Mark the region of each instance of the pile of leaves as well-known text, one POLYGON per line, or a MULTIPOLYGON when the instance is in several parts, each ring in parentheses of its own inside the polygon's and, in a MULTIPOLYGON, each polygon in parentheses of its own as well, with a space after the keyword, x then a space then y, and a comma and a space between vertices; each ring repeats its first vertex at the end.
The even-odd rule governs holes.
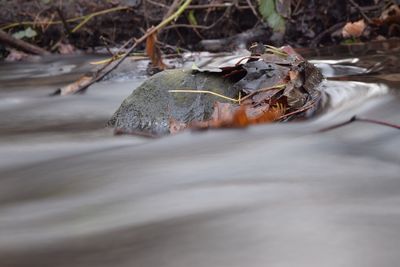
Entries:
MULTIPOLYGON (((214 112, 210 119, 205 121, 194 121, 188 124, 183 123, 171 118, 170 123, 170 133, 176 133, 186 128, 196 129, 245 127, 255 124, 278 121, 285 121, 307 117, 318 109, 321 97, 320 84, 323 78, 319 70, 299 55, 289 46, 285 46, 279 49, 271 46, 265 46, 261 44, 254 44, 250 49, 252 53, 250 57, 240 61, 234 66, 222 68, 220 73, 223 77, 238 80, 232 88, 239 91, 238 99, 230 99, 232 103, 216 102, 214 106, 214 112), (246 59, 247 63, 241 63, 246 59)), ((170 93, 196 93, 195 91, 175 90, 170 93)), ((202 91, 198 93, 214 93, 202 91)))

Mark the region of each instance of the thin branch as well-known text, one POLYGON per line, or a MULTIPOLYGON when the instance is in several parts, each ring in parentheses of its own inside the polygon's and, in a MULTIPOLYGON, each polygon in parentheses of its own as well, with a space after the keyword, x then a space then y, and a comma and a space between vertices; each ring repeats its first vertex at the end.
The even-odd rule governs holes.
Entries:
POLYGON ((350 120, 333 125, 322 129, 318 130, 318 132, 325 132, 333 130, 350 124, 356 121, 370 123, 385 126, 393 128, 398 129, 400 130, 400 125, 390 123, 378 120, 371 119, 365 118, 360 118, 356 116, 353 116, 350 120))
POLYGON ((243 101, 261 92, 263 92, 277 89, 281 90, 285 88, 287 86, 284 84, 279 84, 281 85, 277 85, 270 87, 262 88, 254 91, 247 95, 241 98, 241 101, 243 101))
MULTIPOLYGON (((112 71, 118 67, 139 44, 143 42, 150 36, 174 20, 178 17, 185 11, 187 7, 191 2, 193 0, 186 0, 182 5, 175 13, 165 20, 163 21, 155 27, 150 28, 143 36, 135 41, 135 42, 121 58, 117 61, 115 65, 110 68, 110 69, 99 75, 99 72, 97 72, 92 81, 84 86, 81 87, 75 91, 75 94, 84 92, 88 87, 101 80, 112 71)), ((104 69, 111 63, 111 61, 103 68, 101 69, 104 69)))
POLYGON ((354 6, 360 13, 368 23, 372 23, 371 17, 370 19, 365 13, 363 9, 353 0, 349 0, 350 4, 354 6))
MULTIPOLYGON (((67 21, 65 22, 74 22, 82 20, 86 20, 88 17, 92 18, 96 16, 106 14, 112 12, 128 9, 131 7, 127 7, 123 6, 121 7, 116 7, 96 12, 86 15, 73 18, 65 20, 67 21)), ((64 23, 61 20, 57 21, 43 22, 31 21, 27 21, 12 23, 4 26, 0 28, 2 30, 4 30, 12 28, 19 26, 23 26, 30 25, 28 26, 39 25, 55 25, 64 23)))
POLYGON ((321 39, 325 37, 326 35, 336 31, 337 30, 344 27, 346 24, 346 22, 340 22, 330 27, 319 34, 311 41, 310 46, 310 47, 314 48, 315 47, 320 43, 321 39))
POLYGON ((246 0, 248 5, 252 11, 253 13, 256 17, 256 18, 260 19, 260 18, 255 8, 251 2, 251 0, 246 0))
POLYGON ((318 132, 325 132, 333 130, 350 124, 356 121, 356 116, 353 116, 350 120, 333 125, 322 129, 318 130, 318 132))
POLYGON ((70 35, 71 33, 71 31, 67 21, 65 19, 61 9, 57 7, 56 10, 57 13, 60 18, 63 25, 67 34, 70 35))
POLYGON ((301 113, 306 111, 313 107, 318 103, 321 98, 321 96, 319 96, 319 97, 315 99, 309 104, 299 109, 289 113, 283 115, 279 118, 278 118, 279 120, 284 119, 293 115, 301 113))
POLYGON ((400 125, 398 125, 382 121, 372 119, 364 118, 358 118, 357 116, 356 121, 357 121, 369 123, 385 126, 391 127, 396 129, 400 129, 400 125))
POLYGON ((174 93, 190 93, 205 94, 209 94, 220 97, 221 98, 229 100, 236 103, 241 101, 241 99, 237 99, 231 98, 215 92, 206 90, 198 90, 184 89, 180 89, 178 90, 170 90, 167 92, 174 93))
POLYGON ((164 8, 168 8, 168 6, 161 3, 156 2, 151 0, 146 0, 146 2, 150 3, 150 4, 158 6, 164 8))
POLYGON ((173 14, 173 13, 178 6, 181 0, 174 0, 174 1, 171 5, 166 14, 164 15, 163 20, 166 19, 173 14))

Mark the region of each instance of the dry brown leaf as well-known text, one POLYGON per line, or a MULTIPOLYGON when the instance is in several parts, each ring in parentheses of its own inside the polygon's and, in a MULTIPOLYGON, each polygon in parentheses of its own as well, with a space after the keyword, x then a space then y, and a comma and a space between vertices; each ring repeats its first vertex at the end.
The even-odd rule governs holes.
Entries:
POLYGON ((154 34, 149 35, 149 36, 146 40, 146 53, 149 57, 151 61, 154 68, 157 68, 163 71, 166 67, 162 60, 162 56, 161 51, 157 45, 157 32, 152 33, 154 34))
POLYGON ((364 20, 362 19, 358 21, 353 23, 351 22, 349 22, 343 27, 342 32, 342 36, 345 38, 356 38, 360 37, 363 33, 366 27, 366 24, 364 20))
POLYGON ((259 115, 254 117, 249 117, 248 112, 250 111, 243 106, 241 106, 234 115, 231 127, 246 127, 250 125, 257 124, 272 122, 277 120, 282 116, 285 114, 285 108, 282 106, 274 107, 270 108, 263 112, 259 115))
POLYGON ((190 126, 192 128, 199 129, 206 128, 216 128, 225 127, 230 124, 231 124, 233 119, 234 113, 237 108, 238 107, 232 104, 228 103, 215 102, 214 107, 213 113, 211 117, 208 121, 196 121, 192 122, 190 126))
POLYGON ((275 121, 285 114, 285 109, 282 104, 275 107, 270 108, 268 104, 261 106, 255 107, 251 105, 241 105, 239 106, 227 103, 220 103, 216 102, 214 109, 214 112, 210 120, 206 121, 194 122, 190 125, 190 128, 198 129, 213 128, 244 128, 254 124, 266 123, 275 121))

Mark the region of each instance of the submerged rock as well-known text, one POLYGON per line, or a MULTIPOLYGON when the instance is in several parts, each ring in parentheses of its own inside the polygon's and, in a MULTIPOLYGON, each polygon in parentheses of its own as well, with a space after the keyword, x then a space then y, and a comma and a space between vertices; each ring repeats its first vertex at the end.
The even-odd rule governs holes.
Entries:
POLYGON ((278 48, 266 45, 257 45, 257 53, 253 52, 251 58, 245 63, 238 63, 232 66, 221 68, 219 73, 187 70, 170 70, 162 72, 148 79, 125 100, 111 119, 109 125, 114 126, 117 133, 130 133, 155 136, 160 136, 182 131, 187 128, 192 129, 246 127, 250 125, 262 123, 285 121, 307 118, 319 111, 322 95, 320 87, 323 77, 319 70, 299 55, 289 46, 278 48), (241 95, 240 101, 231 100, 241 95))
POLYGON ((156 136, 166 135, 170 133, 170 124, 171 120, 177 121, 181 123, 188 123, 195 120, 198 121, 208 120, 212 115, 215 101, 222 102, 229 101, 214 95, 208 94, 188 93, 184 92, 180 93, 172 93, 168 90, 208 90, 232 98, 237 98, 240 89, 233 89, 233 82, 223 78, 219 74, 194 72, 191 70, 166 70, 151 77, 136 89, 133 92, 130 96, 125 99, 108 123, 109 126, 115 126, 116 132, 123 133, 138 133, 156 136))

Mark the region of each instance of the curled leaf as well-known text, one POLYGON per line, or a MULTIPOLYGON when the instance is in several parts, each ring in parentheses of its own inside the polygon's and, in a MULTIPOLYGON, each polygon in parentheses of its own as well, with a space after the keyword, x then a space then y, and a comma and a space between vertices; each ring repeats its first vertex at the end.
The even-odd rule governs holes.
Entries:
POLYGON ((342 36, 345 38, 356 38, 360 37, 363 33, 366 27, 366 24, 364 20, 363 19, 353 23, 351 22, 349 22, 343 27, 342 32, 342 36))

